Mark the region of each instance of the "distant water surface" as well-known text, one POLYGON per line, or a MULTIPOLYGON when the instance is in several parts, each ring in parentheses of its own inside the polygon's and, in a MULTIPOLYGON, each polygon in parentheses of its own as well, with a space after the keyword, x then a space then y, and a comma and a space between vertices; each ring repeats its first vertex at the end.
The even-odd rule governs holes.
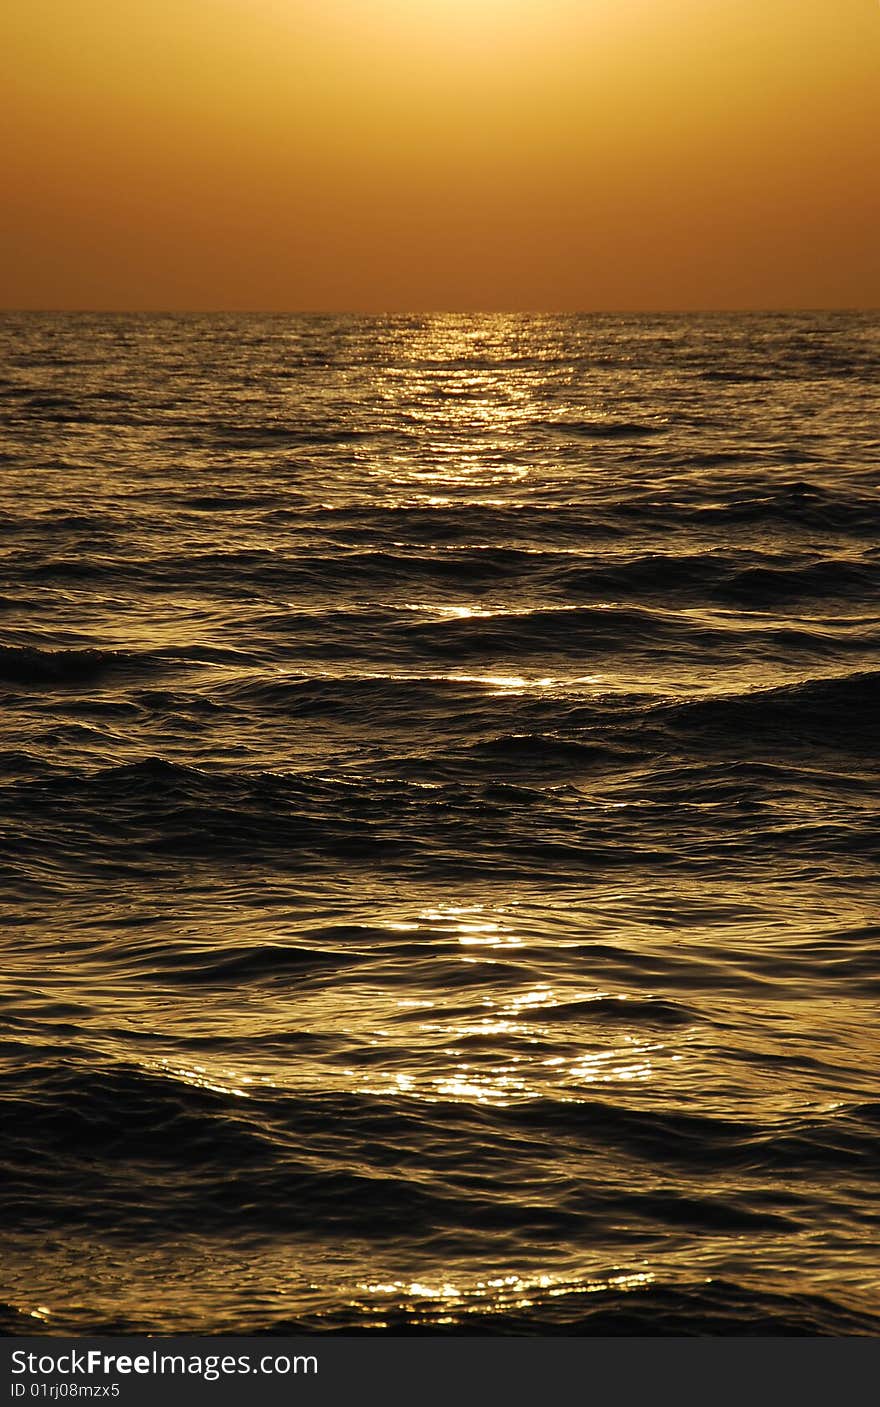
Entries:
POLYGON ((877 852, 880 601, 880 322, 870 316, 298 318, 7 315, 1 322, 0 777, 4 831, 2 1025, 4 1323, 8 1331, 362 1331, 555 1334, 875 1334, 880 1333, 877 852))

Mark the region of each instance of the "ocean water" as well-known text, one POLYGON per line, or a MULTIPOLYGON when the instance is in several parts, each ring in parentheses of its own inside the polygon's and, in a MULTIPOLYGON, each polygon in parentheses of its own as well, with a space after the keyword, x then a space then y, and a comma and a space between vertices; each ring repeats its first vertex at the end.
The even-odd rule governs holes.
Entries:
POLYGON ((7 315, 1 322, 0 788, 2 792, 2 1303, 6 1331, 107 1331, 874 1335, 880 1332, 877 849, 880 602, 880 319, 865 315, 661 317, 232 317, 7 315))

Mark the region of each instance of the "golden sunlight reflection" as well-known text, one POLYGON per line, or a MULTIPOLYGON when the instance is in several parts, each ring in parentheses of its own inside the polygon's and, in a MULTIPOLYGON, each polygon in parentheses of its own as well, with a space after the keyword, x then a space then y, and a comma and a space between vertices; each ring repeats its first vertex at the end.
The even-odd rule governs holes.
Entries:
POLYGON ((255 1084, 255 1076, 240 1074, 230 1069, 209 1069, 203 1065, 184 1065, 167 1059, 142 1062, 145 1069, 173 1078, 193 1087, 239 1098, 247 1098, 251 1092, 243 1087, 255 1084))
POLYGON ((549 1096, 564 1102, 578 1102, 595 1086, 648 1084, 657 1078, 659 1061, 668 1066, 681 1060, 686 1036, 680 1033, 675 1050, 666 1041, 630 1028, 627 994, 600 987, 559 987, 550 981, 535 981, 499 989, 480 981, 480 967, 521 962, 529 948, 529 936, 516 922, 515 907, 450 902, 427 906, 411 919, 388 919, 387 931, 408 935, 430 934, 434 950, 445 944, 461 953, 459 962, 473 966, 478 985, 466 1001, 457 985, 452 993, 386 998, 398 1014, 389 1020, 407 1023, 407 1041, 389 1045, 389 1034, 374 1004, 376 1019, 362 1034, 376 1057, 346 1066, 345 1075, 362 1094, 435 1102, 467 1102, 500 1107, 549 1096), (589 1014, 601 1004, 601 1022, 590 1023, 589 1014), (380 1053, 388 1049, 387 1065, 380 1053))
MULTIPOLYGON (((378 462, 365 457, 362 470, 397 507, 413 496, 427 506, 440 507, 457 502, 462 495, 481 506, 512 508, 512 500, 490 492, 520 484, 527 494, 532 471, 528 456, 522 456, 530 421, 541 413, 536 398, 541 378, 534 370, 512 373, 509 367, 477 369, 476 361, 486 353, 485 331, 476 332, 466 321, 450 316, 428 319, 423 327, 409 331, 406 365, 388 369, 377 395, 381 404, 409 406, 417 420, 423 449, 420 456, 390 454, 378 462)), ((491 321, 491 344, 515 352, 519 338, 517 320, 497 318, 491 321)))
POLYGON ((654 1274, 647 1270, 627 1273, 615 1273, 602 1277, 578 1279, 551 1274, 523 1275, 511 1273, 477 1279, 468 1283, 452 1280, 433 1281, 419 1280, 365 1281, 357 1286, 358 1290, 380 1302, 376 1308, 381 1310, 381 1301, 393 1302, 395 1308, 404 1307, 412 1313, 427 1315, 434 1320, 438 1310, 472 1314, 530 1308, 538 1301, 578 1294, 596 1294, 611 1292, 635 1292, 646 1288, 656 1281, 654 1274))
POLYGON ((531 689, 544 689, 548 690, 577 685, 598 685, 604 683, 604 675, 580 675, 570 679, 564 679, 554 676, 544 676, 536 678, 529 678, 521 675, 488 673, 472 673, 454 672, 445 677, 454 682, 483 684, 489 687, 509 692, 531 689))
MULTIPOLYGON (((499 1107, 552 1096, 557 1102, 576 1103, 585 1098, 588 1090, 597 1086, 648 1083, 656 1074, 656 1057, 666 1049, 663 1044, 640 1042, 631 1037, 620 1048, 582 1054, 573 1058, 560 1057, 534 1058, 522 1053, 498 1062, 456 1061, 457 1047, 439 1047, 432 1058, 433 1072, 426 1070, 427 1059, 407 1072, 375 1070, 349 1071, 360 1093, 385 1097, 403 1096, 427 1103, 460 1102, 499 1107)), ((437 1039, 490 1038, 494 1036, 506 1039, 519 1036, 515 1027, 503 1022, 454 1030, 432 1027, 437 1039)))
MULTIPOLYGON (((584 686, 600 686, 605 690, 613 692, 625 686, 603 674, 580 674, 568 677, 545 675, 534 677, 510 673, 455 670, 445 674, 366 671, 358 672, 358 678, 396 682, 449 682, 481 685, 494 690, 514 691, 539 689, 550 690, 579 690, 584 686)), ((336 681, 347 676, 326 671, 315 671, 310 677, 316 680, 336 681)), ((279 677, 300 680, 302 676, 299 670, 286 670, 280 667, 275 671, 279 677)))
MULTIPOLYGON (((383 978, 383 962, 372 959, 343 987, 319 979, 299 988, 295 1008, 275 1002, 264 1049, 227 1047, 226 1059, 205 1053, 198 1063, 168 1056, 143 1058, 143 1069, 193 1087, 240 1101, 279 1088, 325 1088, 328 1080, 363 1096, 429 1103, 455 1102, 500 1107, 548 1097, 567 1104, 584 1100, 600 1085, 658 1087, 687 1056, 693 1028, 659 1033, 631 1019, 631 994, 611 984, 530 979, 536 938, 517 903, 450 902, 429 903, 414 911, 385 913, 380 926, 392 948, 389 962, 400 962, 399 945, 406 946, 412 976, 406 996, 383 978), (285 1039, 296 1034, 296 1059, 279 1055, 274 1034, 285 1039), (438 988, 432 974, 439 963, 448 979, 438 988)), ((251 1031, 259 1015, 253 1006, 244 1018, 251 1031)), ((236 1003, 230 1007, 231 1031, 240 1024, 236 1003)))

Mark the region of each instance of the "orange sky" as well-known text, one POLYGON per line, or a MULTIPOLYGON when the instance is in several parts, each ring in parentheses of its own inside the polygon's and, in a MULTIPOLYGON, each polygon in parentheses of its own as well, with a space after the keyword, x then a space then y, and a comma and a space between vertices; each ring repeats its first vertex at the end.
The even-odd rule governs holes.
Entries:
POLYGON ((0 238, 0 306, 109 309, 570 310, 880 306, 880 4, 875 0, 4 0, 0 10, 3 214, 0 238))

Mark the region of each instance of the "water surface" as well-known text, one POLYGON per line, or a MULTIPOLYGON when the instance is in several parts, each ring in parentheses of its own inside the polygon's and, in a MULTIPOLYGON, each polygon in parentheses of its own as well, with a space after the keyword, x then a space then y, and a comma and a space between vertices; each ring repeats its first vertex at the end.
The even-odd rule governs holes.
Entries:
POLYGON ((876 1334, 880 1328, 876 1185, 880 1140, 877 1082, 878 500, 880 325, 871 317, 436 318, 8 316, 2 322, 0 777, 5 832, 2 1009, 5 1327, 60 1332, 361 1330, 607 1334, 876 1334))

